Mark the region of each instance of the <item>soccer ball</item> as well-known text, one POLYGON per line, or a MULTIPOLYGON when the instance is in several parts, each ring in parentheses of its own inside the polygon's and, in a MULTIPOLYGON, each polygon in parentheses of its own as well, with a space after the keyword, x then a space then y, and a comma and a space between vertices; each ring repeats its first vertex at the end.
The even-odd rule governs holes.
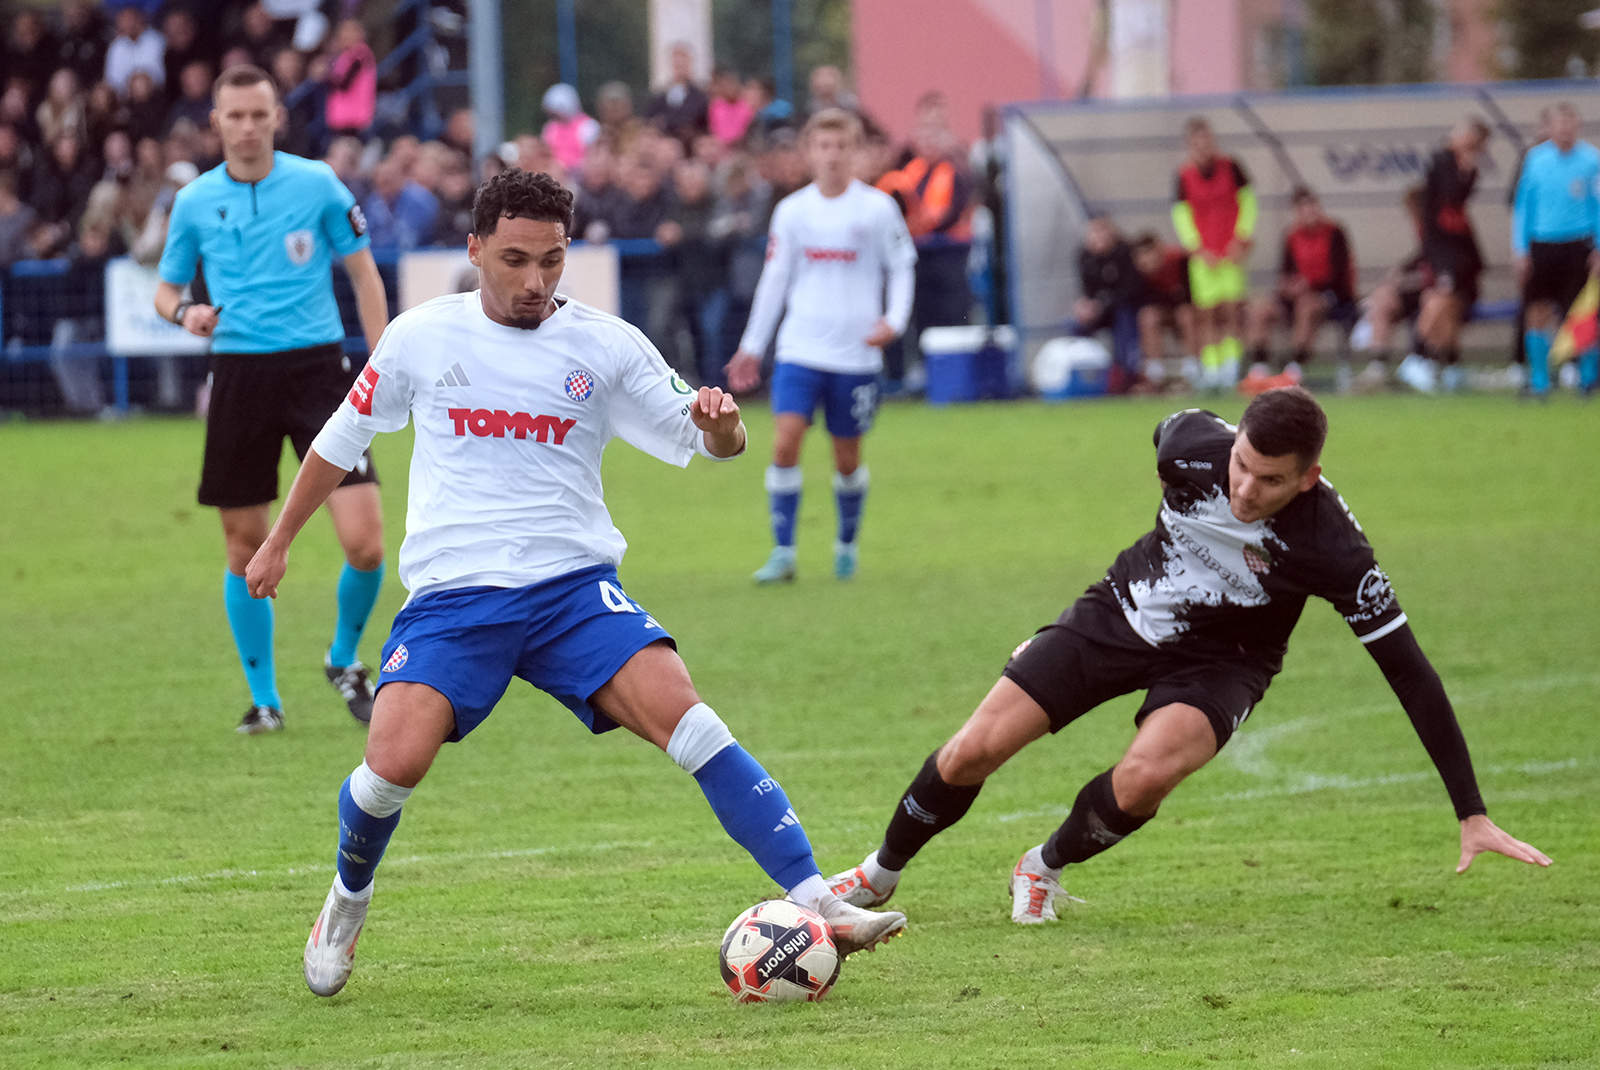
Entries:
POLYGON ((818 913, 787 900, 769 900, 753 906, 737 917, 723 936, 719 958, 722 978, 738 1002, 747 1003, 821 1000, 838 978, 841 960, 827 925, 818 913))

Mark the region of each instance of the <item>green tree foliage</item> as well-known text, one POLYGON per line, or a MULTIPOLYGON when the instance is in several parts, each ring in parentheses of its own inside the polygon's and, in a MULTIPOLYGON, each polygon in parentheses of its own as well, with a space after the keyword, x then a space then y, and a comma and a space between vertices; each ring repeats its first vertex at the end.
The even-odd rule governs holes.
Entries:
POLYGON ((1586 71, 1593 71, 1600 52, 1600 34, 1579 28, 1578 18, 1596 5, 1593 0, 1499 0, 1493 12, 1503 28, 1506 52, 1502 60, 1503 74, 1515 78, 1541 78, 1564 77, 1572 73, 1574 58, 1583 64, 1586 71))
POLYGON ((1432 0, 1308 0, 1309 23, 1306 34, 1308 79, 1314 85, 1382 84, 1427 81, 1433 76, 1432 47, 1436 12, 1432 0))

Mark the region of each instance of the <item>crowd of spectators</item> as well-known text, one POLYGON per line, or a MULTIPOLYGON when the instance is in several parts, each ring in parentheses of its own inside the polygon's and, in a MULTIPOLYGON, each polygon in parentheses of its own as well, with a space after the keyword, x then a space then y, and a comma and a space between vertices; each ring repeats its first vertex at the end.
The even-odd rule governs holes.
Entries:
MULTIPOLYGON (((430 141, 380 126, 378 64, 360 20, 360 0, 319 7, 311 0, 212 0, 201 18, 181 1, 138 0, 118 9, 70 0, 55 9, 22 8, 9 20, 0 81, 0 269, 22 259, 96 260, 130 253, 147 264, 159 259, 167 210, 178 187, 221 162, 221 144, 209 121, 212 81, 229 65, 252 63, 274 74, 288 115, 277 148, 328 162, 362 205, 379 258, 419 247, 465 245, 476 186, 508 165, 552 174, 576 192, 576 239, 623 242, 623 316, 643 329, 686 375, 715 384, 736 345, 763 262, 766 231, 775 202, 809 182, 800 131, 808 115, 831 106, 859 114, 868 132, 857 175, 898 198, 921 250, 913 328, 967 322, 973 301, 966 278, 974 215, 997 180, 990 156, 974 152, 975 169, 951 128, 942 96, 932 92, 920 102, 910 142, 898 147, 862 109, 838 68, 812 70, 804 109, 779 99, 772 79, 717 67, 705 86, 695 81, 694 57, 685 46, 673 51, 671 82, 647 98, 622 81, 602 85, 589 110, 571 85, 552 85, 541 100, 547 121, 474 161, 474 114, 458 109, 430 141)), ((891 379, 901 379, 906 365, 897 346, 889 355, 891 379)))

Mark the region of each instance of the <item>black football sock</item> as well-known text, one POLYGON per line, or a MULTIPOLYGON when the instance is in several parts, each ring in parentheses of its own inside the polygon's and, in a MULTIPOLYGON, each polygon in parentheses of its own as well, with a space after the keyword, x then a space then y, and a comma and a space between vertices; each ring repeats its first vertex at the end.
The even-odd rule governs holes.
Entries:
POLYGON ((901 870, 929 840, 958 821, 967 812, 983 785, 956 786, 946 783, 937 770, 937 749, 926 761, 895 809, 877 856, 878 864, 892 871, 901 870))
POLYGON ((1041 855, 1044 864, 1051 869, 1058 869, 1067 864, 1081 862, 1113 846, 1144 825, 1150 819, 1129 814, 1117 807, 1112 785, 1112 770, 1108 770, 1087 783, 1081 790, 1067 819, 1043 845, 1041 855))

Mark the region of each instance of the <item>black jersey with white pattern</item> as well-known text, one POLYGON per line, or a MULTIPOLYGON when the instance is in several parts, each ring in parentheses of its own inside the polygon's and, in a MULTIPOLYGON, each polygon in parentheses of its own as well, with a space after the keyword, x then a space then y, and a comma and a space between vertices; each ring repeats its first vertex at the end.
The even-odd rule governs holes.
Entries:
POLYGON ((1200 655, 1265 657, 1278 665, 1309 595, 1330 600, 1365 644, 1399 629, 1406 618, 1357 521, 1333 487, 1324 479, 1266 520, 1245 523, 1232 516, 1229 498, 1229 458, 1237 429, 1209 411, 1189 410, 1171 415, 1156 428, 1157 469, 1163 484, 1163 500, 1153 529, 1115 559, 1102 585, 1143 642, 1200 655))

